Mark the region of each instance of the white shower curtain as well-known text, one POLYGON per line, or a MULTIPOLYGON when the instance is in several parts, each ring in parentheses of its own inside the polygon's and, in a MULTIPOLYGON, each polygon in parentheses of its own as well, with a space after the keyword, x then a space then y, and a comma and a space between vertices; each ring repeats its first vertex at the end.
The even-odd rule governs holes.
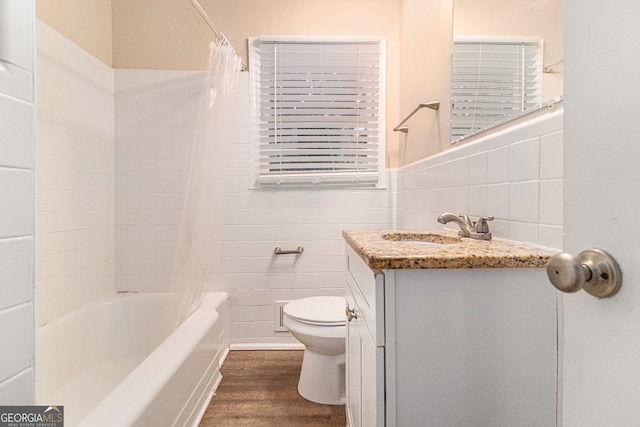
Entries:
POLYGON ((241 70, 241 61, 226 38, 210 43, 209 70, 204 79, 197 124, 193 137, 193 145, 190 160, 189 174, 171 279, 171 291, 180 294, 182 298, 181 308, 176 324, 181 323, 200 303, 204 291, 216 287, 212 282, 216 267, 220 262, 220 226, 223 171, 223 154, 235 140, 237 85, 238 77, 241 70))

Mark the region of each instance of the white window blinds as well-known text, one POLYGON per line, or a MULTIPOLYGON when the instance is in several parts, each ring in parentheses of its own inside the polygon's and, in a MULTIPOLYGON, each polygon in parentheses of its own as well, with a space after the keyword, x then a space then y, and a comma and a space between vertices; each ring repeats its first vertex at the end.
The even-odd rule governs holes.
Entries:
POLYGON ((252 86, 254 157, 253 165, 255 186, 329 184, 339 184, 376 186, 384 168, 384 91, 385 47, 382 39, 321 39, 282 37, 262 37, 250 40, 250 66, 252 86))
POLYGON ((453 44, 451 92, 451 137, 452 141, 474 133, 518 115, 523 111, 534 108, 541 103, 542 48, 542 42, 537 39, 490 38, 484 39, 477 37, 456 37, 453 44))

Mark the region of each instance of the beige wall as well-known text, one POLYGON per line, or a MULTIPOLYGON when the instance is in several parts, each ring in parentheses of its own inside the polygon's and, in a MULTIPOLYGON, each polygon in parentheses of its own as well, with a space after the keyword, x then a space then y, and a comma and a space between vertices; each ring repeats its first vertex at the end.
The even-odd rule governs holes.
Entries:
MULTIPOLYGON (((200 0, 200 4, 221 31, 225 34, 245 63, 247 63, 247 38, 264 34, 353 34, 382 35, 388 39, 392 55, 398 48, 398 0, 233 0, 200 0)), ((151 9, 149 0, 112 0, 113 12, 114 68, 182 69, 201 69, 206 59, 208 41, 212 38, 212 32, 188 0, 155 0, 151 9)))
MULTIPOLYGON (((540 35, 545 41, 545 66, 562 60, 561 0, 454 0, 446 0, 200 0, 201 5, 232 43, 247 65, 247 38, 264 34, 327 34, 382 35, 388 40, 387 95, 387 167, 396 168, 450 148, 449 135, 449 86, 451 37, 454 18, 457 34, 487 34, 486 25, 496 30, 495 34, 540 35), (392 131, 393 127, 420 103, 439 99, 442 108, 436 113, 430 110, 419 111, 409 122, 410 131, 407 135, 392 131), (487 13, 492 4, 498 12, 487 13)), ((119 68, 196 70, 206 68, 208 42, 212 37, 211 31, 188 0, 37 0, 37 14, 40 19, 109 65, 119 68)), ((562 65, 558 65, 554 74, 545 74, 543 84, 544 96, 551 97, 562 93, 562 65)))
POLYGON ((112 0, 37 0, 36 7, 37 18, 41 20, 109 66, 113 66, 112 55, 112 0))
MULTIPOLYGON (((391 130, 398 120, 398 97, 400 52, 399 43, 399 0, 201 0, 200 4, 217 26, 227 37, 247 65, 247 38, 266 34, 380 35, 387 39, 387 167, 397 167, 397 135, 391 130)), ((113 0, 113 25, 114 67, 119 68, 195 70, 204 68, 206 64, 208 43, 214 35, 188 0, 155 0, 151 9, 149 0, 113 0)))
POLYGON ((113 20, 114 68, 197 70, 206 68, 207 60, 207 47, 212 34, 189 0, 112 0, 113 20))
POLYGON ((400 107, 400 119, 402 119, 422 102, 437 100, 442 104, 438 113, 426 108, 420 111, 408 121, 409 133, 400 135, 398 153, 400 165, 408 164, 449 148, 449 111, 450 107, 449 96, 452 11, 452 0, 401 0, 400 15, 401 37, 400 107))
MULTIPOLYGON (((387 40, 387 167, 396 168, 449 148, 449 88, 452 0, 269 0, 200 0, 201 5, 232 43, 246 65, 247 61, 247 38, 264 34, 349 34, 383 35, 387 40), (440 99, 441 109, 437 114, 430 110, 420 111, 409 123, 411 131, 407 135, 393 132, 393 127, 421 102, 440 99)), ((188 0, 38 0, 38 17, 82 47, 115 68, 166 69, 204 69, 207 57, 207 45, 213 34, 188 0)))

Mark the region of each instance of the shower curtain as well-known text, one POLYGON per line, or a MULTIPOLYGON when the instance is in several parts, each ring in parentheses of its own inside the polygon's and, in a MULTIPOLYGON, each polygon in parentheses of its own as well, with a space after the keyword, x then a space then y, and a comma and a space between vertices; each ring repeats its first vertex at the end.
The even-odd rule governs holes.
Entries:
POLYGON ((189 167, 189 173, 171 278, 170 290, 181 295, 181 308, 177 321, 178 325, 200 304, 204 291, 212 288, 213 277, 220 262, 221 207, 224 153, 235 140, 237 85, 238 77, 241 70, 241 61, 226 37, 210 43, 208 72, 204 77, 197 123, 194 134, 189 167))

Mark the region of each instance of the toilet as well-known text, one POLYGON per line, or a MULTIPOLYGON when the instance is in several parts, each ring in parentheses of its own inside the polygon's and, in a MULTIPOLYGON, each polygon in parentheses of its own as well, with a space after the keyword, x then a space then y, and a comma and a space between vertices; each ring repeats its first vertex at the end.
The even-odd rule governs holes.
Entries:
POLYGON ((302 367, 298 384, 298 391, 303 398, 316 403, 331 405, 345 405, 345 348, 346 330, 345 297, 321 296, 299 299, 286 304, 283 309, 284 314, 283 323, 295 338, 299 340, 305 347, 302 367))

